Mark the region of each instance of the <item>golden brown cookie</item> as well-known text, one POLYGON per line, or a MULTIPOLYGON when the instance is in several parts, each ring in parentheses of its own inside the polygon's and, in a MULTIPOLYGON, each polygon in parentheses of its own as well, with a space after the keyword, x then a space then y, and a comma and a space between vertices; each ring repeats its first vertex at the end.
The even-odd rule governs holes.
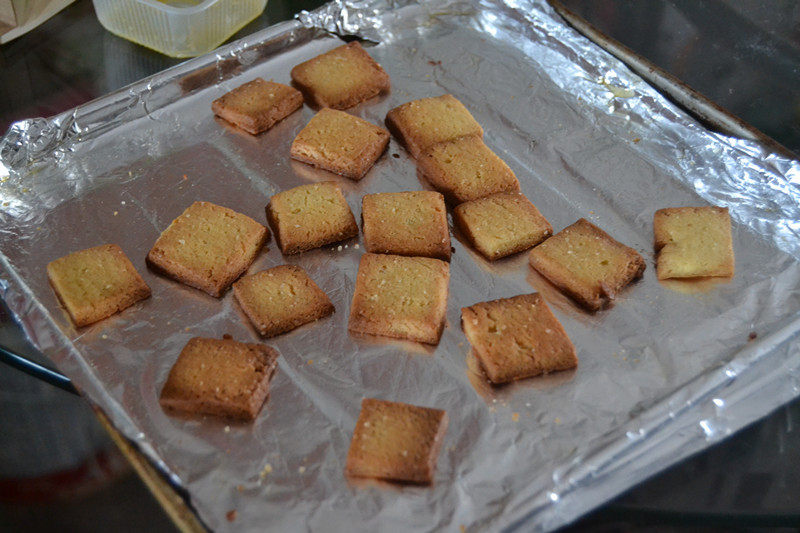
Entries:
POLYGON ((449 263, 437 259, 366 253, 361 257, 349 320, 349 331, 357 333, 392 337, 432 344, 437 344, 443 331, 447 304, 449 276, 449 263))
POLYGON ((623 288, 642 275, 645 269, 644 259, 634 250, 618 242, 596 226, 584 219, 580 219, 576 222, 537 246, 530 252, 529 260, 532 267, 587 310, 596 311, 608 305, 623 288))
POLYGON ((290 152, 292 158, 319 168, 333 172, 355 180, 360 180, 374 164, 387 147, 390 137, 389 132, 364 120, 342 111, 325 108, 317 113, 293 141, 290 152))
POLYGON ((300 326, 330 315, 334 312, 334 307, 329 298, 300 267, 291 265, 282 265, 251 275, 245 276, 234 283, 233 288, 236 299, 255 328, 266 338, 290 331, 300 326))
POLYGON ((701 207, 666 208, 657 211, 654 216, 655 249, 658 254, 657 261, 657 274, 659 279, 703 277, 733 277, 735 268, 730 216, 727 208, 709 206, 701 207))
POLYGON ((335 109, 346 109, 377 95, 390 90, 390 78, 384 70, 362 47, 359 42, 351 42, 313 58, 294 67, 291 71, 292 80, 305 94, 310 103, 319 107, 327 107, 335 109))
POLYGON ((251 218, 227 208, 207 202, 194 202, 162 232, 147 257, 148 264, 175 280, 204 291, 213 296, 220 297, 227 289, 251 264, 269 237, 268 229, 251 218))
POLYGON ((160 396, 160 403, 166 410, 202 415, 213 415, 248 421, 255 419, 269 394, 269 384, 277 365, 278 352, 272 348, 261 344, 246 344, 227 339, 195 338, 191 339, 183 349, 169 374, 160 396))
POLYGON ((334 182, 323 182, 315 184, 303 185, 274 195, 266 209, 267 217, 275 232, 276 239, 284 254, 295 254, 358 235, 358 228, 354 217, 338 184, 334 182))
POLYGON ((443 196, 435 191, 409 191, 409 192, 366 194, 362 199, 362 216, 365 247, 368 252, 431 257, 444 260, 450 260, 451 248, 446 209, 443 196))
POLYGON ((445 435, 448 421, 446 411, 401 403, 366 398, 362 402, 361 410, 353 435, 346 462, 346 474, 355 477, 365 477, 419 484, 429 484, 433 481, 438 457, 445 435))
POLYGON ((478 137, 470 136, 437 144, 422 152, 417 161, 419 170, 429 182, 451 202, 456 204, 477 199, 501 192, 519 192, 520 184, 512 170, 478 137))
POLYGON ((137 302, 150 296, 151 292, 120 247, 115 244, 107 244, 72 253, 49 263, 47 267, 48 278, 59 299, 63 304, 76 326, 80 327, 96 322, 123 310, 137 302))
POLYGON ((524 195, 513 193, 499 193, 487 197, 463 203, 455 207, 453 214, 454 223, 476 249, 489 260, 495 260, 527 249, 538 244, 553 234, 553 230, 551 225, 524 195))
POLYGON ((578 363, 574 346, 561 325, 539 294, 535 293, 480 303, 462 309, 462 328, 485 372, 490 381, 497 384, 576 367, 578 363))
POLYGON ((386 124, 390 131, 395 135, 411 154, 415 158, 419 157, 421 152, 439 143, 449 141, 466 136, 482 137, 483 129, 459 100, 451 95, 447 94, 442 96, 433 98, 425 98, 409 102, 390 110, 386 117, 386 124))
POLYGON ((302 94, 297 90, 289 86, 258 78, 248 82, 213 101, 212 108, 214 114, 244 130, 252 134, 257 134, 269 129, 278 121, 282 120, 301 107, 303 102, 302 94))

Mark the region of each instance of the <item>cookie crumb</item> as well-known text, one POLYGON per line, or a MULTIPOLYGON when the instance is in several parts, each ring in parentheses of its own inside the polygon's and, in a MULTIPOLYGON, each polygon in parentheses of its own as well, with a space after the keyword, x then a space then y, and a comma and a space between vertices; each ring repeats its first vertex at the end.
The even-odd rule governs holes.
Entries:
POLYGON ((515 412, 513 413, 512 414, 512 421, 514 422, 518 422, 520 417, 519 418, 519 413, 515 412))
POLYGON ((748 337, 748 341, 752 341, 756 339, 758 335, 755 331, 753 331, 749 333, 748 337))
POLYGON ((272 472, 272 467, 270 463, 267 463, 264 467, 259 474, 260 479, 264 479, 268 474, 272 472))
POLYGON ((229 522, 232 522, 236 520, 237 515, 237 511, 234 509, 232 510, 231 510, 226 513, 226 517, 229 522))

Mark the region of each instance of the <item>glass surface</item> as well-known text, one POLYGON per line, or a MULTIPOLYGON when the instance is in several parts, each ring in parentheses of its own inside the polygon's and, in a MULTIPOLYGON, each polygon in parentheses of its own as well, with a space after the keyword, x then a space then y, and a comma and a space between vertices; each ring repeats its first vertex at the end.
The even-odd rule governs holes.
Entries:
POLYGON ((793 0, 645 0, 561 0, 562 4, 608 36, 620 42, 795 152, 800 155, 800 2, 793 0))

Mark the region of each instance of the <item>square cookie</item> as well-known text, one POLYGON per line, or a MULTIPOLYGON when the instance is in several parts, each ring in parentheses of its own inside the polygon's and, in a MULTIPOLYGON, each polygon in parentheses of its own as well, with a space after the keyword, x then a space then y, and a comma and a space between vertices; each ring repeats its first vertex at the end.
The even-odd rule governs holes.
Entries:
POLYGON ((148 263, 157 270, 177 281, 204 291, 213 296, 220 297, 227 289, 251 264, 270 235, 268 229, 251 218, 227 208, 207 202, 194 202, 162 232, 147 257, 148 263))
POLYGON ((47 265, 47 274, 52 287, 77 327, 88 325, 108 317, 129 307, 135 303, 150 296, 150 290, 120 247, 115 244, 107 244, 75 252, 51 262, 47 265))
POLYGON ((577 367, 575 348, 561 325, 539 294, 535 293, 480 303, 462 309, 462 328, 491 382, 497 384, 577 367))
POLYGON ((551 225, 524 195, 512 193, 499 193, 494 195, 460 204, 454 209, 453 216, 455 224, 477 250, 489 260, 495 260, 527 249, 540 243, 551 235, 553 230, 551 225))
POLYGON ((374 164, 387 147, 390 137, 389 132, 364 120, 344 112, 327 108, 323 108, 316 114, 294 140, 289 153, 293 159, 336 173, 355 180, 360 180, 374 164))
POLYGON ((346 472, 347 476, 375 478, 385 480, 419 484, 429 484, 433 481, 438 457, 448 424, 446 411, 401 403, 365 398, 363 400, 346 461, 346 472))
POLYGON ((327 316, 334 312, 334 307, 327 295, 318 287, 301 267, 290 265, 283 265, 243 277, 233 284, 233 288, 236 299, 255 328, 266 338, 290 331, 300 326, 327 316))
POLYGON ((213 415, 248 421, 255 419, 269 394, 269 384, 277 365, 278 352, 266 345, 241 343, 228 339, 217 339, 194 337, 186 344, 170 371, 160 396, 160 403, 165 410, 201 415, 213 415))
POLYGON ((414 158, 418 158, 421 152, 436 144, 465 136, 474 136, 481 138, 483 134, 483 129, 459 100, 449 94, 438 97, 421 99, 409 102, 390 110, 386 117, 386 125, 411 154, 414 158))
POLYGON ((727 208, 708 206, 701 207, 666 208, 656 211, 654 218, 655 248, 657 253, 657 275, 659 279, 703 277, 733 277, 735 267, 730 218, 727 208))
POLYGON ((223 119, 252 134, 258 134, 271 128, 274 124, 288 116, 302 106, 303 100, 302 94, 293 87, 257 78, 227 93, 212 102, 212 109, 213 113, 223 119))
POLYGON ((275 232, 276 239, 284 254, 295 254, 358 235, 358 228, 354 217, 346 201, 338 184, 334 182, 324 182, 299 186, 272 196, 271 200, 266 209, 267 217, 275 232))
POLYGON ((431 257, 444 260, 450 260, 451 248, 446 209, 443 196, 435 191, 412 191, 408 192, 367 194, 362 199, 362 216, 365 247, 368 252, 431 257))
POLYGON ((417 160, 419 170, 435 189, 444 194, 449 201, 456 204, 477 199, 501 192, 519 192, 521 186, 515 175, 505 162, 486 146, 480 137, 471 136, 440 143, 422 152, 417 160))
POLYGON ((313 105, 338 109, 346 109, 390 89, 390 78, 384 70, 362 47, 359 42, 351 42, 295 66, 291 71, 292 80, 303 92, 313 105))
POLYGON ((617 293, 630 283, 641 276, 645 269, 645 262, 639 253, 615 240, 596 226, 582 218, 572 225, 546 240, 531 251, 529 260, 532 267, 587 310, 596 311, 608 305, 615 297, 617 293))
POLYGON ((361 257, 349 320, 350 332, 398 338, 432 344, 438 344, 444 325, 447 303, 449 276, 449 263, 437 259, 366 253, 361 257))

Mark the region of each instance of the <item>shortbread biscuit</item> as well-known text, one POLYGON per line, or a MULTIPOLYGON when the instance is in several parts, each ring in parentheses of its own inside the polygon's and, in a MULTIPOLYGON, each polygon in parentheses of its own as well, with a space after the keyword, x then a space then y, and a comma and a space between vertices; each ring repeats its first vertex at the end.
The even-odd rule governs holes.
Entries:
POLYGON ((409 192, 366 194, 362 199, 362 216, 365 247, 368 252, 431 257, 444 260, 450 260, 451 248, 446 209, 443 196, 435 191, 409 191, 409 192))
POLYGON ((529 260, 532 267, 587 310, 596 311, 608 305, 623 288, 642 275, 645 269, 645 262, 639 253, 615 240, 596 226, 582 218, 572 225, 559 232, 531 250, 529 260))
POLYGON ((320 55, 296 66, 291 71, 292 80, 303 92, 312 105, 337 109, 346 109, 386 91, 390 90, 390 78, 384 70, 362 47, 359 42, 351 42, 320 55))
POLYGON ((346 474, 355 477, 364 477, 418 484, 429 484, 433 481, 438 457, 448 424, 446 411, 401 403, 365 398, 362 402, 361 410, 353 435, 346 462, 346 474))
POLYGON ((466 136, 474 136, 481 138, 483 134, 483 129, 459 100, 451 95, 447 94, 442 96, 433 98, 424 98, 406 103, 389 111, 386 117, 386 124, 390 131, 395 135, 411 154, 414 158, 418 158, 421 152, 437 144, 466 136))
POLYGON ((319 168, 333 172, 355 180, 360 180, 374 164, 387 147, 390 137, 389 132, 364 120, 342 111, 325 108, 319 111, 293 141, 290 152, 292 158, 319 168))
POLYGON ((303 102, 302 94, 293 87, 258 78, 244 84, 213 101, 212 106, 214 114, 248 132, 252 134, 258 134, 271 128, 274 124, 283 119, 301 107, 303 102))
POLYGON ((160 396, 160 403, 166 410, 203 415, 213 415, 249 421, 255 419, 269 394, 269 384, 277 365, 278 352, 272 348, 261 344, 246 344, 227 339, 217 339, 194 337, 187 343, 170 371, 160 396))
POLYGON ((478 137, 471 136, 440 143, 422 152, 417 161, 419 170, 435 189, 444 194, 448 201, 456 204, 503 192, 520 192, 520 184, 513 172, 504 161, 500 158, 478 137))
POLYGON ((709 206, 701 207, 666 208, 657 211, 654 216, 655 249, 658 254, 657 261, 657 275, 659 279, 703 277, 732 277, 735 269, 730 217, 727 208, 709 206))
POLYGON ((497 384, 577 367, 575 348, 561 325, 539 294, 535 293, 480 303, 462 309, 462 328, 485 372, 491 382, 497 384))
POLYGON ((349 320, 349 328, 351 332, 399 338, 431 344, 437 344, 443 331, 447 304, 449 276, 449 263, 437 259, 366 253, 361 257, 349 320))
POLYGON ((295 254, 358 235, 358 226, 338 184, 334 182, 322 182, 314 184, 303 185, 274 195, 266 209, 267 217, 275 232, 276 239, 284 254, 295 254))
POLYGON ((494 195, 460 204, 454 209, 453 216, 455 224, 477 250, 490 261, 523 251, 540 243, 551 235, 553 230, 551 225, 524 195, 512 193, 499 193, 494 195))
POLYGON ((76 326, 81 327, 99 321, 125 309, 137 302, 150 296, 151 292, 120 247, 115 244, 106 244, 75 252, 51 262, 47 265, 48 278, 58 297, 71 317, 76 326))
POLYGON ((251 218, 227 208, 207 202, 194 202, 162 232, 147 257, 148 264, 173 279, 204 291, 213 296, 220 297, 227 289, 251 264, 270 235, 268 229, 251 218))
POLYGON ((266 338, 290 331, 300 326, 327 316, 334 312, 334 307, 329 298, 299 266, 283 265, 243 277, 233 284, 233 288, 236 299, 255 328, 266 338))

